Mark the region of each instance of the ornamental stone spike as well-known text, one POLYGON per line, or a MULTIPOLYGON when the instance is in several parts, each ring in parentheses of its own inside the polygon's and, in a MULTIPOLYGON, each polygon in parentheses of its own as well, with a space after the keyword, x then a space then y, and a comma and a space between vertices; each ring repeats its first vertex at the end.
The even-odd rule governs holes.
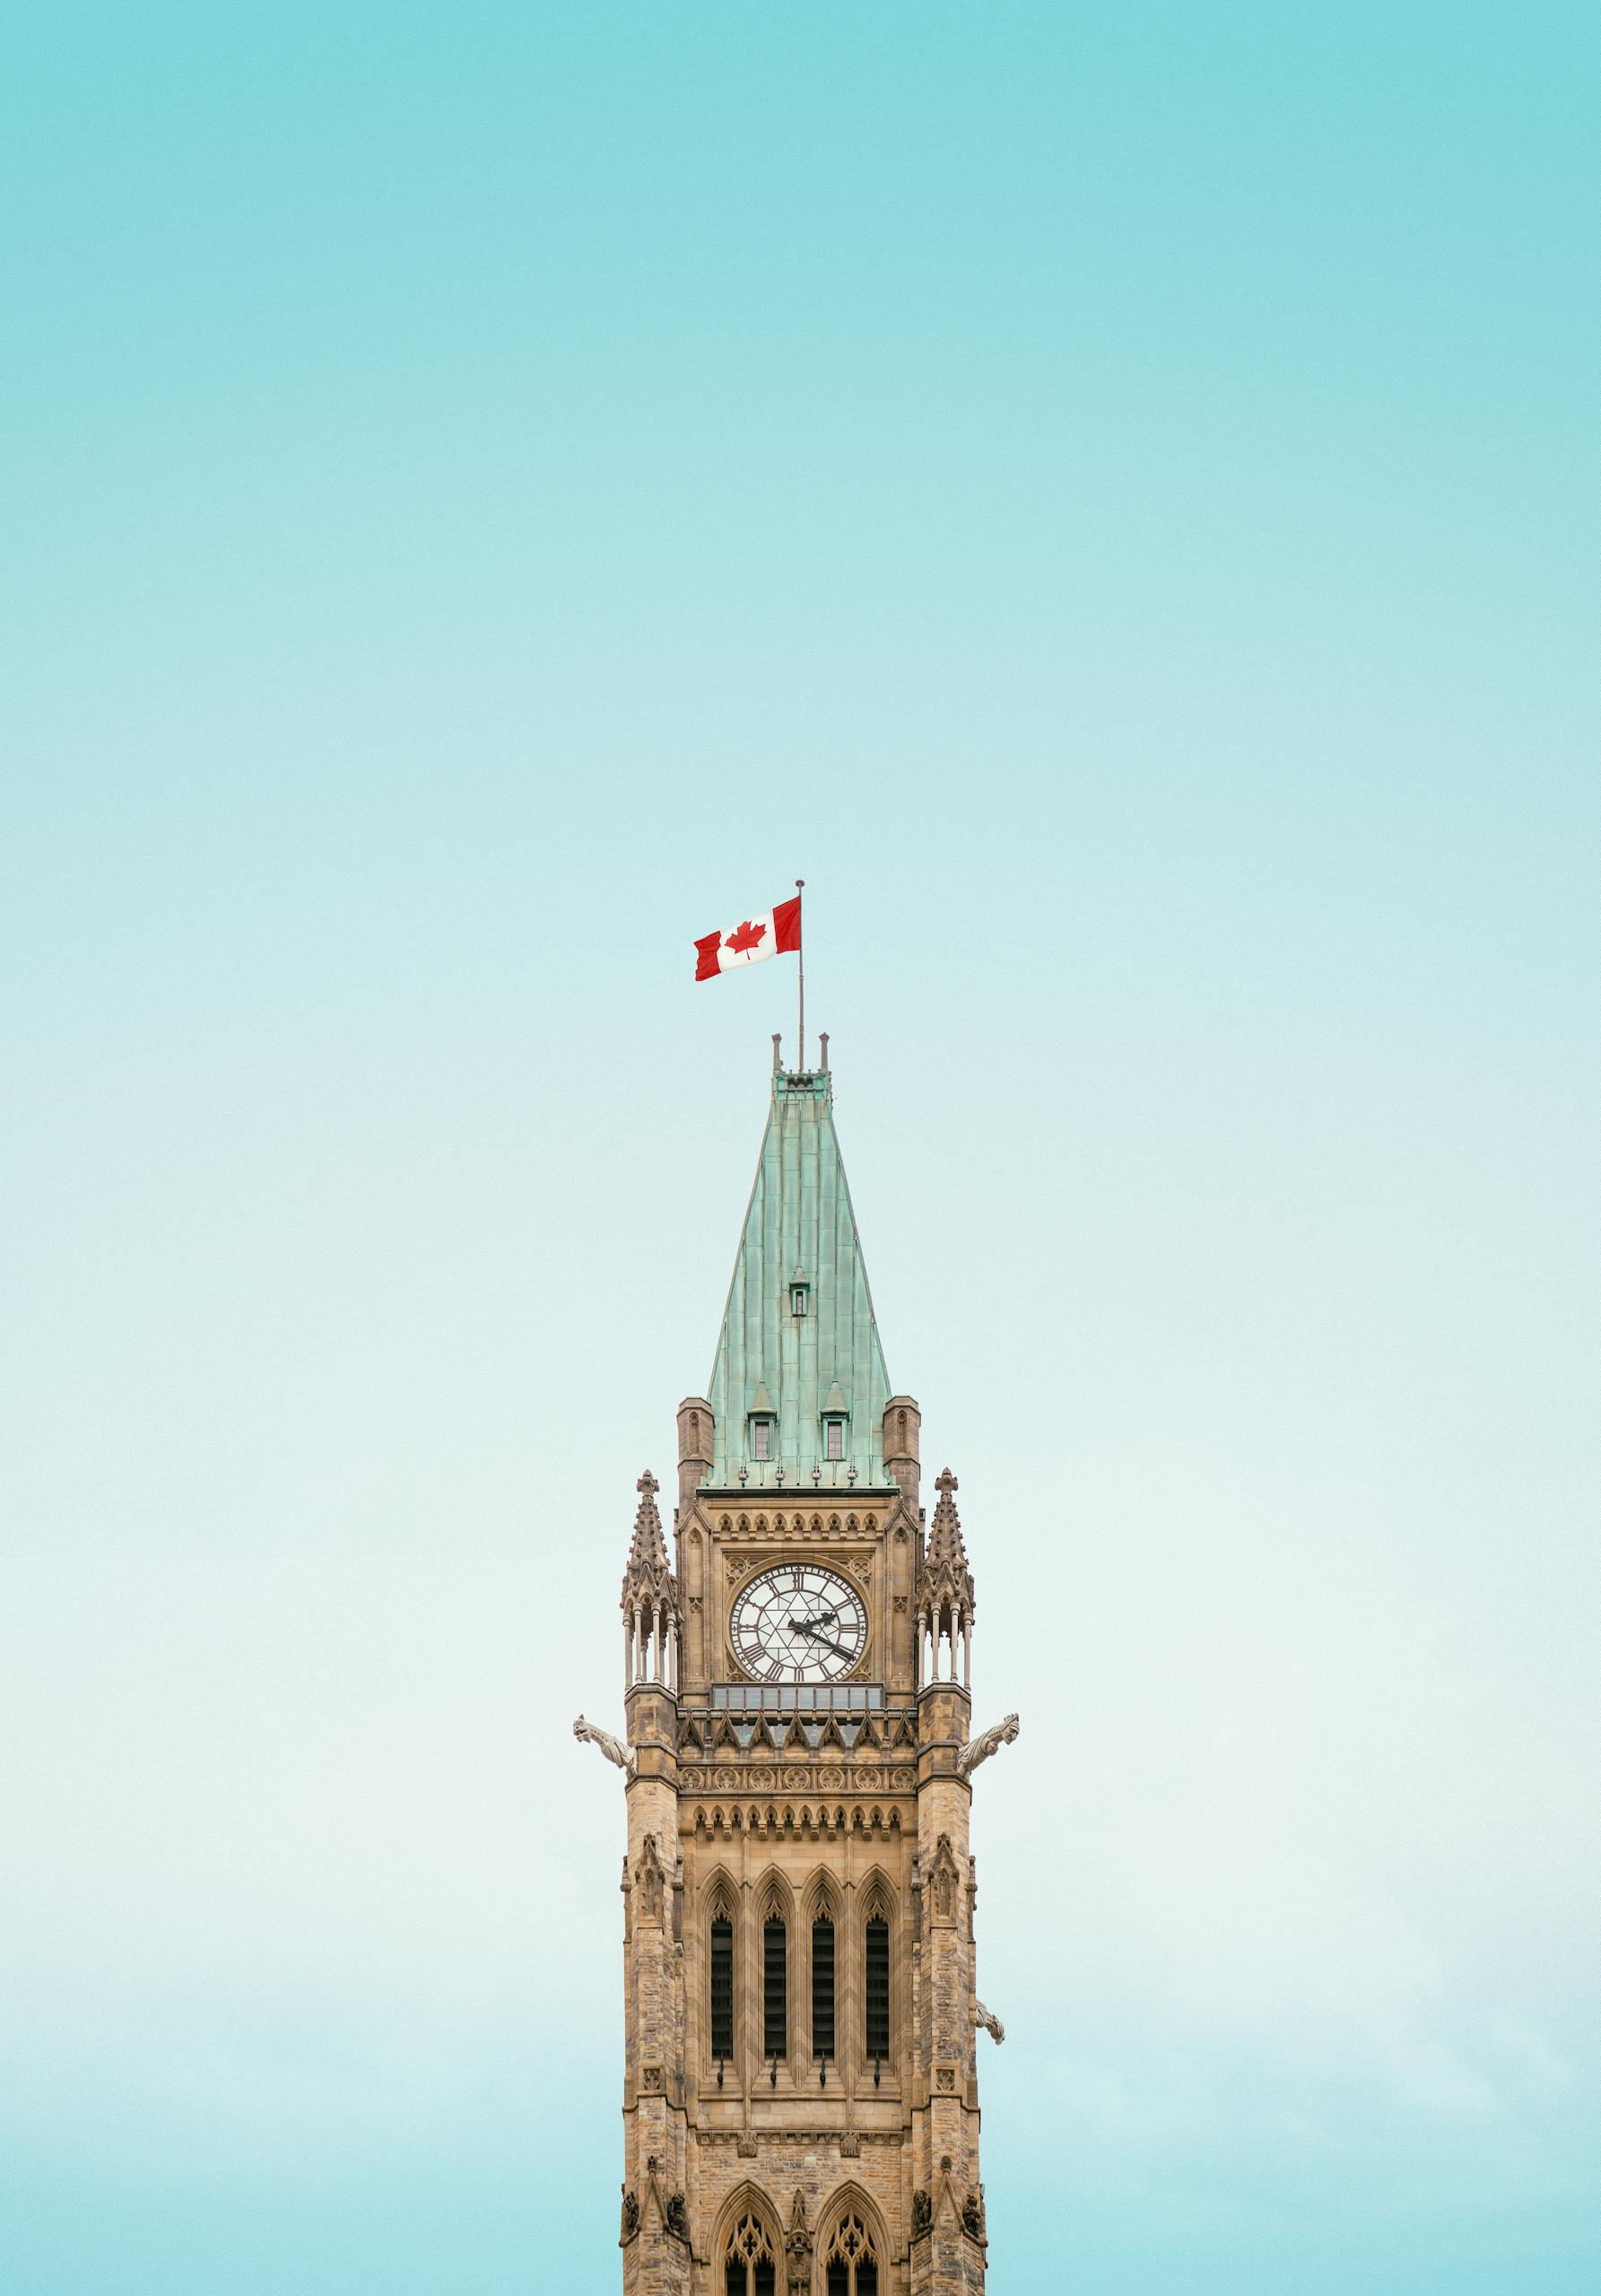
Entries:
POLYGON ((637 1482, 636 1488, 640 1494, 622 1589, 623 1608, 631 1609, 641 1597, 660 1598, 675 1608, 675 1589, 656 1497, 659 1485, 648 1467, 637 1482))
POLYGON ((624 1623, 624 1691, 642 1683, 659 1683, 672 1690, 676 1685, 681 1619, 677 1583, 669 1562, 656 1494, 660 1485, 648 1467, 636 1483, 640 1497, 627 1566, 623 1575, 620 1602, 624 1623))
POLYGON ((947 1466, 936 1479, 935 1487, 939 1494, 925 1552, 918 1608, 920 1631, 929 1650, 933 1679, 939 1676, 942 1645, 948 1648, 953 1678, 958 1642, 962 1645, 964 1682, 968 1676, 972 1628, 976 1612, 975 1591, 954 1500, 958 1481, 947 1466))

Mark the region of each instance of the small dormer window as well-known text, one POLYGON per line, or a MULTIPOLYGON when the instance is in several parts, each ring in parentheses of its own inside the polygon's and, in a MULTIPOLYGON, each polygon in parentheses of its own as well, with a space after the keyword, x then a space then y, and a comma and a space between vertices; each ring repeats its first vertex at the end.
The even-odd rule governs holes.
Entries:
POLYGON ((834 1414, 824 1419, 824 1455, 826 1459, 832 1461, 842 1460, 845 1456, 846 1419, 841 1415, 834 1414))
POLYGON ((757 1414, 751 1417, 750 1423, 752 1457, 758 1461, 767 1461, 772 1457, 771 1441, 773 1421, 770 1416, 757 1414))
POLYGON ((804 1318, 809 1313, 809 1284, 804 1282, 796 1282, 790 1285, 791 1314, 796 1318, 804 1318))

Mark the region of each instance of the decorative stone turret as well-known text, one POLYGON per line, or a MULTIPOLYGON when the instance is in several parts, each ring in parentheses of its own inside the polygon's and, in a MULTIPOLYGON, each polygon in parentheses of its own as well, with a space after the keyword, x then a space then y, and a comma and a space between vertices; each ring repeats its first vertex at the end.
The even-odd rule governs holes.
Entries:
POLYGON ((674 1692, 678 1681, 680 1615, 676 1582, 669 1563, 656 1496, 659 1484, 648 1468, 635 1485, 640 1495, 621 1597, 625 1632, 625 1691, 640 1683, 658 1683, 674 1692))
POLYGON ((713 1456, 714 1422, 711 1406, 704 1396, 690 1396, 680 1404, 677 1417, 678 1440, 679 1510, 688 1508, 701 1481, 709 1471, 713 1456))
POLYGON ((648 1468, 636 1483, 640 1498, 622 1593, 626 1663, 628 1848, 623 1874, 628 2039, 624 2088, 625 2163, 622 2236, 624 2296, 688 2296, 691 2271, 683 2126, 683 1866, 678 1822, 677 1695, 681 1662, 681 1609, 657 1502, 657 1482, 648 1468))
POLYGON ((984 2288, 985 2240, 978 2160, 979 2119, 973 2008, 975 1867, 968 1848, 971 1786, 960 1767, 970 1733, 971 1710, 966 1665, 958 1676, 955 1643, 961 1634, 967 1657, 975 1595, 954 1500, 957 1480, 947 1468, 935 1481, 939 1495, 924 1552, 918 1594, 919 1650, 917 1892, 923 2112, 915 2133, 909 2296, 953 2296, 984 2288))
POLYGON ((927 1661, 923 1681, 956 1680, 956 1649, 959 1637, 962 1645, 962 1683, 970 1688, 970 1642, 977 1601, 953 1497, 958 1481, 947 1467, 935 1481, 939 1497, 927 1544, 918 1609, 922 1655, 927 1661), (942 1674, 942 1648, 947 1660, 942 1674))
POLYGON ((918 1517, 920 1484, 920 1410, 914 1398, 906 1395, 892 1396, 883 1413, 883 1454, 886 1474, 900 1489, 901 1498, 915 1525, 918 1517))

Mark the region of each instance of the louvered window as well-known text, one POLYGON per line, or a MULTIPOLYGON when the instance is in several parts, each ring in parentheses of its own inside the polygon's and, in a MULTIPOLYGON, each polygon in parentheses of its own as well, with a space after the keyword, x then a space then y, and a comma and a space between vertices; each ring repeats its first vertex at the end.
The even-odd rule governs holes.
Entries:
POLYGON ((845 1439, 846 1422, 842 1417, 831 1416, 825 1419, 825 1457, 830 1460, 842 1460, 845 1455, 845 1439))
POLYGON ((814 1924, 812 1931, 812 2037, 814 2059, 831 2059, 835 2054, 835 1933, 832 1922, 822 1918, 814 1924))
POLYGON ((890 1967, 888 1923, 881 1918, 874 1917, 866 1923, 865 1963, 866 2055, 870 2060, 887 2059, 890 2054, 890 1967))
POLYGON ((710 1924, 710 2041, 712 2057, 721 2062, 733 2057, 733 1930, 731 1921, 719 1917, 710 1924))
POLYGON ((787 2055, 787 1932, 783 1920, 770 1917, 763 1926, 763 2055, 770 2059, 787 2055))

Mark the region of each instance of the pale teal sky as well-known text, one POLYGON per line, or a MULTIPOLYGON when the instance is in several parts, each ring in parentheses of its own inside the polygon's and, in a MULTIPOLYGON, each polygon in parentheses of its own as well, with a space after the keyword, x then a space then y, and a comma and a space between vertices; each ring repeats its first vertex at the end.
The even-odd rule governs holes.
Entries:
POLYGON ((1009 2035, 983 2062, 995 2296, 1588 2296, 1601 2281, 1601 1703, 1597 1692, 1597 230, 1601 20, 1579 7, 700 7, 78 8, 67 1, 0 29, 4 299, 4 1242, 0 1246, 0 2281, 23 2296, 457 2296, 617 2285, 620 1793, 569 1726, 621 1714, 614 1605, 640 1467, 669 1462, 677 1397, 704 1382, 763 1117, 769 1031, 790 1026, 791 967, 692 987, 690 940, 808 879, 809 1013, 833 1032, 840 1126, 892 1379, 920 1396, 931 1464, 955 1466, 979 1594, 979 1718, 1021 1709, 1023 1737, 979 1780, 981 1988, 1009 2035))

